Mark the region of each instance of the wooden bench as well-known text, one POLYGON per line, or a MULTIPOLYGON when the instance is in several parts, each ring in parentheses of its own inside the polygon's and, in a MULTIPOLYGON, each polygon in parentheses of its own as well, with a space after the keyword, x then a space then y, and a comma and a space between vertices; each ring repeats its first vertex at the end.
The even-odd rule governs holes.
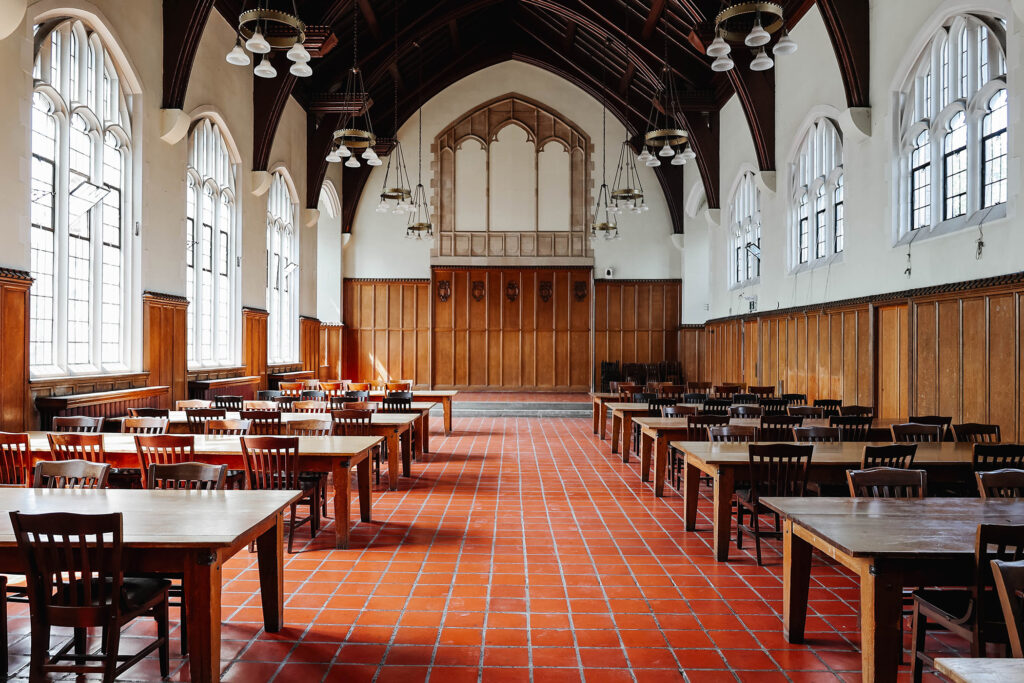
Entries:
POLYGON ((46 430, 51 429, 53 417, 62 416, 116 417, 126 415, 130 408, 165 407, 170 399, 170 386, 151 386, 100 392, 55 396, 37 397, 35 403, 40 416, 41 429, 46 430))
POLYGON ((200 380, 193 380, 188 383, 190 399, 212 400, 215 396, 226 395, 233 395, 240 396, 245 400, 254 400, 259 387, 261 377, 257 376, 246 376, 200 380))
POLYGON ((268 385, 270 389, 278 389, 281 382, 290 382, 312 380, 317 379, 316 373, 312 371, 293 371, 289 372, 276 372, 268 374, 268 385))

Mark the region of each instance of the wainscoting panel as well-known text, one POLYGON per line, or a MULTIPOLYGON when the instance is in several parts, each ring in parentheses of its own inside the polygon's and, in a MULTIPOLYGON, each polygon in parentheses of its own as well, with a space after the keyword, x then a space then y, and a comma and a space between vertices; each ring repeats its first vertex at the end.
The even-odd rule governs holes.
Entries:
POLYGON ((143 296, 143 317, 144 363, 149 375, 150 385, 171 387, 170 396, 160 401, 167 404, 157 407, 172 408, 175 401, 188 398, 187 375, 187 299, 179 296, 146 292, 143 296))
POLYGON ((29 392, 29 292, 32 280, 28 272, 0 268, 0 329, 2 336, 0 347, 0 430, 18 432, 35 425, 35 410, 29 392))
POLYGON ((347 279, 344 284, 344 311, 345 325, 341 330, 342 348, 342 377, 354 381, 398 379, 411 379, 417 387, 429 385, 429 280, 359 280, 347 279))
MULTIPOLYGON (((599 376, 601 362, 616 361, 623 363, 650 363, 679 359, 680 349, 679 333, 681 287, 679 280, 596 280, 595 286, 594 329, 594 349, 595 379, 599 376)), ((695 374, 683 372, 688 380, 695 374)), ((690 361, 697 363, 696 354, 690 361)))
POLYGON ((240 373, 235 373, 245 376, 257 375, 261 377, 259 389, 267 389, 268 355, 268 312, 264 310, 251 308, 243 308, 242 315, 243 332, 242 337, 242 349, 244 370, 240 373))

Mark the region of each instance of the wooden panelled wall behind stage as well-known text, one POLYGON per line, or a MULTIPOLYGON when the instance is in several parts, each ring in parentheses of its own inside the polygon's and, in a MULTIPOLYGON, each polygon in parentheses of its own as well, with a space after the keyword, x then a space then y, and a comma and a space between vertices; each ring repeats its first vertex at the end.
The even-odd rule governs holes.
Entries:
POLYGON ((594 341, 595 385, 599 379, 600 363, 604 361, 618 361, 622 363, 652 363, 677 359, 679 348, 680 299, 681 289, 679 280, 655 280, 635 281, 599 280, 595 282, 594 341))
POLYGON ((429 368, 429 280, 345 280, 343 308, 345 324, 342 328, 342 378, 354 381, 373 379, 412 379, 417 386, 426 386, 430 383, 429 368))

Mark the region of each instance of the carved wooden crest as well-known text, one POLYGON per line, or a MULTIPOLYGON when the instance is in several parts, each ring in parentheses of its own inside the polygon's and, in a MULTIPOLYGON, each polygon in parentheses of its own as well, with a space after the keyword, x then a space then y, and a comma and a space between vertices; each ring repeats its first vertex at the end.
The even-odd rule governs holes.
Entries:
POLYGON ((485 283, 482 281, 474 281, 472 284, 472 296, 474 300, 478 302, 482 301, 485 297, 485 283))
POLYGON ((514 281, 510 281, 506 288, 506 296, 510 302, 515 302, 518 296, 519 292, 519 287, 518 283, 514 281))
POLYGON ((451 285, 449 280, 439 280, 437 286, 438 296, 439 300, 443 303, 448 301, 451 295, 451 285))
POLYGON ((586 281, 574 281, 574 295, 577 301, 581 302, 586 299, 587 296, 588 286, 586 281))
POLYGON ((553 286, 551 281, 541 281, 539 287, 539 293, 541 300, 545 303, 549 302, 552 296, 553 290, 553 286))

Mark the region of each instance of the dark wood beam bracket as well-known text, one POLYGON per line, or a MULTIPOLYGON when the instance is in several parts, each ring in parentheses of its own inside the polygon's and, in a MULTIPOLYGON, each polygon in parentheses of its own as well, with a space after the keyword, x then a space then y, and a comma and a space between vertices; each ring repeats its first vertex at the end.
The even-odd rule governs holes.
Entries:
POLYGON ((183 109, 193 62, 206 24, 214 4, 214 0, 163 0, 163 82, 162 109, 183 109))
POLYGON ((753 57, 748 49, 743 48, 732 51, 735 67, 726 73, 738 97, 749 125, 755 148, 760 171, 775 171, 775 84, 774 69, 760 72, 751 71, 750 66, 753 57))
POLYGON ((818 6, 834 49, 842 77, 849 107, 870 107, 870 31, 869 0, 818 0, 818 6))

